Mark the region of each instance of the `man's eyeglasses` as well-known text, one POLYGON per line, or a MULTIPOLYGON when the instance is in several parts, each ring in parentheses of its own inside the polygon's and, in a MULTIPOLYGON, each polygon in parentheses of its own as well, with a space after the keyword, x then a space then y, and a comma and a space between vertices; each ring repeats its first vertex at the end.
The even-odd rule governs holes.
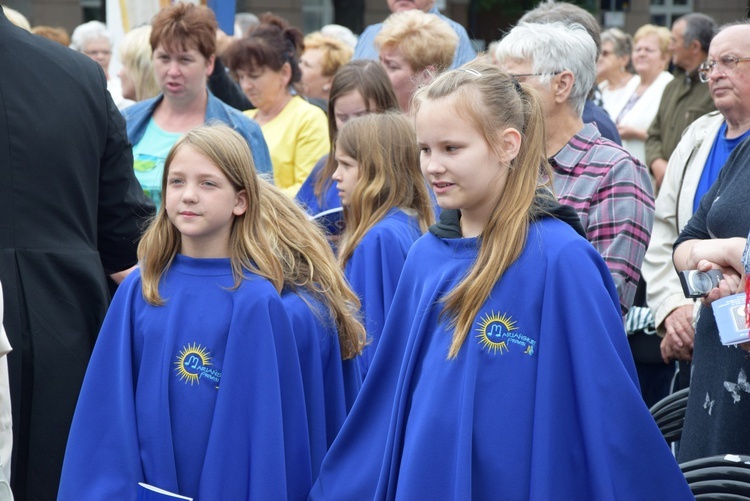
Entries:
POLYGON ((547 75, 552 76, 562 73, 562 69, 561 71, 549 72, 534 73, 518 74, 509 73, 510 76, 516 79, 526 78, 530 77, 539 76, 543 76, 547 75))
POLYGON ((700 65, 698 71, 699 78, 701 82, 708 82, 710 77, 711 72, 716 66, 719 71, 733 71, 739 63, 743 62, 750 61, 750 57, 739 57, 728 55, 730 56, 724 56, 716 60, 708 60, 700 65))

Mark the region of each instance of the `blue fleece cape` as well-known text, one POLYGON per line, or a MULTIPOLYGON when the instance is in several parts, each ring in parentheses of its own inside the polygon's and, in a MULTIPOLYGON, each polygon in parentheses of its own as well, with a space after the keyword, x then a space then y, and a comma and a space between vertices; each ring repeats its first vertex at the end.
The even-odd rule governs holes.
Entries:
POLYGON ((310 457, 301 373, 291 323, 279 295, 268 281, 250 273, 236 290, 228 259, 193 259, 178 255, 162 280, 160 293, 166 305, 153 307, 142 299, 140 271, 134 271, 120 287, 108 312, 90 362, 76 410, 68 442, 59 495, 61 500, 136 499, 137 482, 144 482, 166 490, 202 500, 223 499, 305 499, 311 483, 310 457))
POLYGON ((305 395, 307 421, 310 439, 310 449, 313 478, 316 478, 323 458, 339 431, 355 400, 361 386, 361 374, 356 359, 342 360, 337 329, 325 307, 308 293, 301 290, 296 293, 285 290, 281 296, 291 321, 298 350, 305 395))
MULTIPOLYGON (((335 182, 331 182, 325 193, 319 198, 315 196, 314 189, 318 179, 329 155, 325 155, 315 166, 298 191, 295 197, 296 201, 301 203, 310 215, 315 215, 321 212, 331 209, 341 207, 341 202, 335 182)), ((440 217, 441 209, 434 194, 433 190, 428 187, 428 191, 432 205, 433 212, 436 218, 440 217)))
POLYGON ((326 210, 341 207, 341 202, 335 182, 331 182, 328 188, 322 195, 320 199, 314 193, 315 186, 329 156, 325 154, 316 164, 296 194, 295 199, 302 204, 310 215, 315 215, 326 210))
POLYGON ((417 219, 398 209, 393 209, 367 232, 353 252, 345 267, 345 275, 351 286, 360 299, 362 315, 369 342, 358 359, 363 378, 366 377, 372 358, 377 348, 387 313, 391 305, 398 281, 408 252, 413 243, 422 235, 417 219))
POLYGON ((463 278, 477 256, 477 239, 441 239, 430 233, 422 237, 411 249, 369 375, 350 414, 324 461, 309 499, 349 500, 356 499, 648 500, 693 499, 682 474, 639 394, 636 374, 623 327, 617 295, 606 265, 592 246, 561 221, 546 219, 532 224, 524 251, 498 282, 478 313, 456 359, 447 360, 452 332, 441 312, 441 298, 463 278))

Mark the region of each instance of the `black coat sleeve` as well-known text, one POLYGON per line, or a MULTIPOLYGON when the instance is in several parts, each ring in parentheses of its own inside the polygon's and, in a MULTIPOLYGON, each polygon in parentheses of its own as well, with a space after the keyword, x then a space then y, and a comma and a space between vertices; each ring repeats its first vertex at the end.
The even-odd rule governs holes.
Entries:
POLYGON ((111 273, 127 269, 136 263, 136 247, 141 234, 155 210, 155 206, 145 195, 133 172, 133 160, 132 149, 128 140, 124 119, 107 92, 108 123, 104 153, 101 160, 99 187, 98 220, 98 248, 105 271, 111 273))

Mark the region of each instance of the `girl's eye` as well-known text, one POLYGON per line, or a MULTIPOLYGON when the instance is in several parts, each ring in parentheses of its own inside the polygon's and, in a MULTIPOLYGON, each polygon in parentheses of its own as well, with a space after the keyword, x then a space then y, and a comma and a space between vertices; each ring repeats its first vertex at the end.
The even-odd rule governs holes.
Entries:
POLYGON ((181 184, 182 182, 182 180, 177 178, 173 178, 168 181, 168 184, 171 185, 181 184))
POLYGON ((458 150, 459 148, 456 146, 446 146, 446 151, 450 152, 454 152, 458 150))
POLYGON ((428 154, 430 153, 430 149, 426 147, 420 147, 420 152, 423 154, 428 154))
POLYGON ((204 185, 211 187, 214 187, 218 185, 212 181, 204 181, 204 185))

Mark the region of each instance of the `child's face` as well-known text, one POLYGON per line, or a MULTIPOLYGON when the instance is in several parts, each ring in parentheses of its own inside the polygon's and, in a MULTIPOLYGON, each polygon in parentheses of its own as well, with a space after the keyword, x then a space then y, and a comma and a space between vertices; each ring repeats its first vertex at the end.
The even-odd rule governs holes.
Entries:
POLYGON ((165 209, 170 220, 181 234, 181 253, 190 257, 205 258, 218 258, 229 257, 229 242, 231 227, 235 217, 244 214, 247 208, 247 195, 245 190, 236 190, 224 173, 208 158, 188 146, 182 146, 172 160, 168 172, 165 202, 165 209))
POLYGON ((457 113, 452 96, 422 102, 416 117, 416 133, 419 146, 422 172, 435 194, 438 203, 442 209, 460 209, 462 213, 462 226, 465 236, 475 236, 481 233, 493 209, 503 192, 508 174, 508 168, 488 145, 483 135, 457 113), (466 231, 470 226, 474 231, 466 231))
MULTIPOLYGON (((334 117, 337 130, 341 130, 344 124, 351 119, 368 114, 368 107, 364 99, 358 90, 353 90, 336 98, 334 105, 334 117)), ((370 111, 375 109, 375 105, 371 102, 369 107, 370 111)))
POLYGON ((342 205, 346 207, 350 205, 352 196, 359 177, 359 163, 353 158, 342 151, 337 145, 335 156, 337 167, 331 178, 336 182, 338 192, 342 205))

